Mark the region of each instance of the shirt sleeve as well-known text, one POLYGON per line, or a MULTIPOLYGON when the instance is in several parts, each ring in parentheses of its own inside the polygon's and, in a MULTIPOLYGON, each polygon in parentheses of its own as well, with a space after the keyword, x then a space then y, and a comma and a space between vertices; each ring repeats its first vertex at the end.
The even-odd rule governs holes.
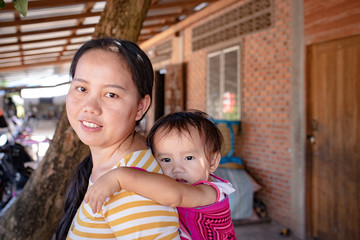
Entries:
POLYGON ((219 189, 220 194, 220 198, 219 201, 223 200, 225 197, 225 195, 228 195, 234 192, 235 192, 235 190, 231 183, 222 182, 218 181, 213 181, 215 182, 211 182, 219 189))
POLYGON ((195 185, 193 186, 200 184, 206 184, 215 188, 217 192, 218 196, 217 197, 216 202, 222 201, 226 196, 234 192, 235 192, 235 190, 232 184, 226 180, 224 180, 220 178, 217 177, 215 178, 212 177, 212 181, 211 182, 205 181, 200 181, 192 185, 195 185))

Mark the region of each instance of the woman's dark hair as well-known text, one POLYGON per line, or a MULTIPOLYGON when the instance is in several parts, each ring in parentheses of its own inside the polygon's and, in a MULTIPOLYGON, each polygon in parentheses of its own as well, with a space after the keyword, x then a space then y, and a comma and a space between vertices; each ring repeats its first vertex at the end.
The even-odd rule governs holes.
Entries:
MULTIPOLYGON (((152 100, 152 91, 154 78, 154 74, 151 62, 147 56, 136 44, 129 41, 120 40, 112 38, 103 38, 88 41, 77 51, 73 59, 70 69, 70 76, 72 80, 75 74, 78 61, 87 50, 99 49, 116 53, 121 58, 131 74, 139 95, 139 98, 143 98, 148 94, 152 100)), ((55 236, 57 240, 62 240, 66 239, 70 227, 73 219, 84 197, 87 190, 89 178, 92 170, 92 159, 90 155, 82 161, 77 168, 74 176, 67 190, 64 210, 64 214, 58 225, 55 236)), ((137 123, 138 124, 140 122, 141 118, 137 123)))
POLYGON ((192 133, 190 127, 193 127, 197 129, 200 136, 204 142, 204 152, 209 161, 214 154, 222 152, 221 151, 223 141, 223 137, 220 131, 217 127, 212 118, 207 114, 201 111, 195 110, 188 110, 190 111, 172 113, 164 116, 157 120, 153 127, 150 130, 147 136, 146 142, 149 148, 153 149, 154 141, 154 137, 157 132, 161 131, 164 137, 171 132, 175 130, 181 134, 184 130, 191 135, 192 133))
POLYGON ((64 214, 61 219, 56 230, 56 240, 65 240, 67 236, 70 227, 73 219, 86 193, 88 185, 88 182, 93 165, 91 156, 88 156, 80 163, 76 169, 75 175, 73 177, 67 189, 64 210, 65 208, 64 214))

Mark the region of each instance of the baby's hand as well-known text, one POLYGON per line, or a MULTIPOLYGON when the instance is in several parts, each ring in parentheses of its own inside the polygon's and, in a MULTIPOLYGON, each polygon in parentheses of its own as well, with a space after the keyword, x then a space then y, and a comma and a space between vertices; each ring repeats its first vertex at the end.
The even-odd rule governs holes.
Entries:
POLYGON ((92 213, 100 212, 104 203, 106 198, 112 194, 118 191, 121 189, 120 184, 116 176, 117 174, 117 169, 113 169, 99 178, 88 190, 86 194, 84 199, 85 203, 89 203, 92 209, 92 213))

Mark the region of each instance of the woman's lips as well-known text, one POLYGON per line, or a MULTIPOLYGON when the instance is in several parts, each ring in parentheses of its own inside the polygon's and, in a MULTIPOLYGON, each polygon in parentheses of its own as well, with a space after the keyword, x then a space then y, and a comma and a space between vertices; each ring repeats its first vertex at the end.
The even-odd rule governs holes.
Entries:
POLYGON ((102 127, 101 125, 96 124, 96 123, 83 120, 80 121, 81 125, 81 128, 85 131, 91 132, 95 132, 99 131, 102 127))
POLYGON ((85 121, 81 121, 83 125, 89 128, 99 128, 102 127, 94 123, 85 121))

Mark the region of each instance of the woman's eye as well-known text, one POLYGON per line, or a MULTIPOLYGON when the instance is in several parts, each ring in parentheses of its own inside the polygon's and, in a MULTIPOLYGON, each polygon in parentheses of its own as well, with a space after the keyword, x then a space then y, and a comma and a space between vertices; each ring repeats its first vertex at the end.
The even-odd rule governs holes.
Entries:
POLYGON ((172 160, 169 158, 164 158, 160 161, 165 162, 170 162, 172 160))
POLYGON ((194 159, 193 156, 188 156, 184 159, 189 160, 193 160, 194 159))
POLYGON ((78 86, 80 87, 76 87, 76 91, 77 90, 80 92, 86 92, 86 89, 84 87, 78 86))
POLYGON ((106 96, 110 98, 117 98, 117 94, 113 93, 107 93, 106 96))

